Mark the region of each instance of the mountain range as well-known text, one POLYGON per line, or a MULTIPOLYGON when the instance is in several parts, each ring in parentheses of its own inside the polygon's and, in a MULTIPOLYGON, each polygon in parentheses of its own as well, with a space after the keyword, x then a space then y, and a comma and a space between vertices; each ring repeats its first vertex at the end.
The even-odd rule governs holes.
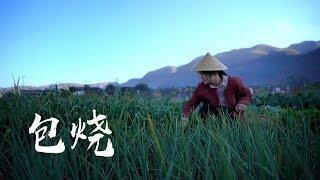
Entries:
MULTIPOLYGON (((262 44, 247 48, 237 49, 217 54, 215 56, 228 67, 227 74, 233 76, 237 76, 243 79, 245 83, 251 86, 260 85, 276 85, 288 83, 287 82, 290 77, 297 80, 302 79, 306 80, 310 82, 320 81, 320 41, 304 41, 304 42, 293 44, 285 48, 279 48, 268 45, 262 44)), ((141 78, 131 79, 120 85, 125 86, 134 86, 139 83, 143 83, 153 88, 168 88, 175 87, 196 86, 201 80, 193 68, 201 59, 204 56, 200 56, 195 58, 190 62, 184 65, 176 67, 174 66, 168 66, 152 71, 148 72, 141 78)))
MULTIPOLYGON (((320 41, 304 41, 304 42, 293 44, 285 48, 279 48, 268 45, 262 44, 247 48, 234 49, 230 51, 217 54, 215 56, 228 67, 227 74, 231 76, 237 76, 243 79, 247 85, 253 86, 258 85, 278 85, 287 83, 289 78, 298 80, 301 79, 311 82, 315 82, 320 81, 320 41)), ((148 72, 141 78, 131 79, 124 83, 120 84, 122 86, 127 86, 132 87, 140 83, 143 83, 154 89, 159 88, 167 88, 178 87, 195 86, 200 82, 200 78, 192 68, 200 61, 203 56, 198 56, 188 63, 177 67, 175 66, 168 66, 148 72)), ((39 90, 56 88, 52 85, 35 87, 33 86, 19 86, 19 89, 32 90, 39 90)), ((75 87, 83 87, 85 84, 71 83, 61 83, 57 84, 57 89, 67 89, 72 86, 75 87)), ((102 83, 90 84, 90 87, 97 87, 103 89, 107 84, 119 85, 118 83, 114 82, 100 82, 102 83)), ((0 92, 11 90, 14 88, 0 88, 0 92)))

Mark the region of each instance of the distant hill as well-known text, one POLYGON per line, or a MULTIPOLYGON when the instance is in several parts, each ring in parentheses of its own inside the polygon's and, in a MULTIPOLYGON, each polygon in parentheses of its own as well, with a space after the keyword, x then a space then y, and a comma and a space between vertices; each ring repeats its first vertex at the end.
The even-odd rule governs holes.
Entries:
POLYGON ((320 47, 320 41, 304 41, 304 42, 296 44, 293 44, 288 47, 289 49, 293 49, 302 53, 307 53, 312 51, 320 47))
MULTIPOLYGON (((87 84, 71 83, 59 83, 55 84, 42 86, 20 86, 19 84, 19 90, 46 90, 50 89, 53 90, 57 88, 57 89, 61 89, 68 90, 70 86, 71 87, 77 87, 75 88, 83 87, 87 84)), ((114 82, 100 82, 102 83, 88 84, 91 88, 92 87, 103 89, 108 85, 110 84, 115 85, 119 85, 118 83, 114 82)), ((11 87, 7 88, 0 88, 0 93, 3 92, 14 91, 14 87, 11 87)))
MULTIPOLYGON (((278 48, 263 44, 254 46, 249 48, 243 48, 217 54, 215 56, 228 66, 229 70, 225 71, 230 75, 239 76, 249 85, 274 85, 286 83, 290 76, 299 79, 306 79, 311 82, 320 81, 319 70, 320 72, 320 60, 319 56, 320 52, 320 41, 304 41, 304 42, 293 44, 286 48, 278 48)), ((171 66, 167 66, 147 73, 141 78, 132 79, 120 85, 125 86, 134 86, 138 83, 144 83, 153 88, 165 88, 174 87, 195 86, 200 80, 196 73, 191 69, 201 60, 202 56, 197 57, 187 64, 177 67, 171 66)))
MULTIPOLYGON (((247 48, 236 49, 214 55, 230 68, 225 72, 232 76, 239 76, 249 85, 274 85, 283 84, 287 82, 289 78, 293 78, 297 80, 306 80, 310 82, 320 81, 320 41, 306 41, 291 45, 286 48, 279 48, 264 44, 262 44, 247 48)), ((139 83, 144 83, 153 88, 166 88, 175 87, 196 86, 200 81, 200 79, 196 72, 191 69, 201 60, 202 56, 198 56, 186 64, 178 67, 172 66, 168 66, 148 72, 141 78, 131 79, 120 85, 132 87, 139 83)), ((19 86, 19 89, 28 90, 36 90, 53 89, 57 86, 58 89, 69 89, 69 87, 83 87, 85 84, 71 83, 61 83, 54 85, 49 85, 36 87, 32 86, 19 86)), ((119 85, 117 83, 111 82, 101 82, 103 83, 89 84, 92 87, 97 87, 102 89, 109 84, 119 85)), ((12 86, 11 88, 0 88, 0 92, 4 92, 13 90, 12 86)))

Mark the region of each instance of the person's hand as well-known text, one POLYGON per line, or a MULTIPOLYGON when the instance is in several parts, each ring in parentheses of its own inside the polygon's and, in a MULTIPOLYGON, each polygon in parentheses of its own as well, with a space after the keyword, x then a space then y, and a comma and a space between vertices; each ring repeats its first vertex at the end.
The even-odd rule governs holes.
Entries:
POLYGON ((244 111, 246 109, 247 105, 243 104, 237 104, 236 107, 236 111, 240 112, 238 111, 244 111))
POLYGON ((184 127, 184 129, 188 126, 189 120, 189 119, 185 117, 182 117, 180 122, 183 129, 184 127))

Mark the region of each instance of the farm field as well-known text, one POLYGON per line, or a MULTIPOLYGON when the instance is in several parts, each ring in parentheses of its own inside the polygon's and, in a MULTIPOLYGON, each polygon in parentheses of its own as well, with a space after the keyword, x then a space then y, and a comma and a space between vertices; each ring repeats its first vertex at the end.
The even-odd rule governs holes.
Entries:
MULTIPOLYGON (((283 108, 272 108, 261 106, 251 105, 245 115, 244 121, 231 120, 226 117, 219 118, 212 116, 205 120, 201 119, 197 113, 193 113, 190 119, 190 126, 186 129, 182 129, 179 124, 183 102, 173 101, 168 98, 145 97, 128 93, 111 96, 92 94, 81 96, 76 96, 71 93, 50 93, 45 95, 33 96, 20 95, 6 96, 0 99, 0 170, 3 176, 16 179, 65 179, 136 178, 149 179, 154 178, 161 179, 165 178, 210 179, 255 179, 259 178, 268 179, 290 179, 294 178, 315 179, 320 176, 320 133, 319 124, 320 110, 313 107, 293 109, 289 107, 283 108), (94 108, 98 114, 106 115, 109 127, 112 131, 112 135, 106 135, 101 139, 99 149, 105 149, 108 137, 112 140, 114 155, 110 157, 95 157, 94 146, 87 150, 90 142, 86 139, 79 139, 74 149, 70 148, 74 142, 74 138, 70 134, 72 123, 78 123, 78 118, 85 120, 92 119, 92 112, 94 108), (65 147, 64 152, 57 154, 38 153, 35 149, 35 135, 28 132, 36 113, 42 116, 42 120, 53 117, 59 120, 56 137, 52 138, 46 137, 41 145, 56 145, 60 137, 64 141, 65 147)), ((94 127, 87 126, 84 132, 88 137, 94 127)))

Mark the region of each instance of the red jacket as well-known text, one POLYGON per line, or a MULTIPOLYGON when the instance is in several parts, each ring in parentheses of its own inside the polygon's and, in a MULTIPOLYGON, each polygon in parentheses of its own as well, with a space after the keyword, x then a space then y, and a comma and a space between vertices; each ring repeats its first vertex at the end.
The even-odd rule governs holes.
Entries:
MULTIPOLYGON (((235 111, 235 108, 237 104, 244 104, 248 105, 250 104, 252 100, 252 96, 248 88, 240 78, 236 77, 230 77, 229 75, 227 85, 224 91, 224 94, 226 102, 231 110, 231 111, 235 111)), ((189 117, 193 110, 194 109, 198 106, 200 102, 204 101, 213 106, 218 107, 219 105, 219 100, 218 96, 216 92, 216 88, 212 88, 208 85, 204 84, 203 82, 199 83, 192 96, 184 105, 183 110, 183 117, 189 117)))

